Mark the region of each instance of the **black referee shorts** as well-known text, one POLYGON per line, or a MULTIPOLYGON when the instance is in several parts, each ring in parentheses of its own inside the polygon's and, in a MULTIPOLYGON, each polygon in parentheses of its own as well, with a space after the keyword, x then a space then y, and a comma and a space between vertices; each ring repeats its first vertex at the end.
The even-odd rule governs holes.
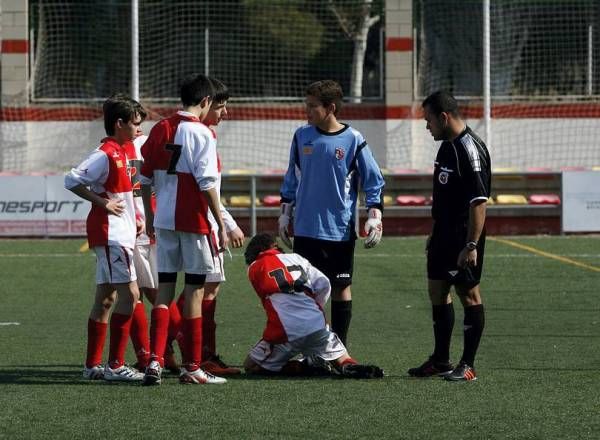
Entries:
POLYGON ((315 267, 325 274, 329 279, 332 286, 344 288, 352 284, 353 266, 355 243, 355 239, 351 239, 347 241, 330 241, 298 236, 294 236, 293 251, 305 258, 315 267))
POLYGON ((474 267, 458 268, 457 263, 458 255, 464 248, 466 244, 467 232, 467 224, 463 223, 452 225, 444 225, 435 222, 427 254, 427 268, 428 278, 432 280, 443 280, 454 284, 461 285, 471 288, 479 284, 481 277, 483 267, 485 246, 485 231, 482 233, 477 246, 477 265, 474 267))

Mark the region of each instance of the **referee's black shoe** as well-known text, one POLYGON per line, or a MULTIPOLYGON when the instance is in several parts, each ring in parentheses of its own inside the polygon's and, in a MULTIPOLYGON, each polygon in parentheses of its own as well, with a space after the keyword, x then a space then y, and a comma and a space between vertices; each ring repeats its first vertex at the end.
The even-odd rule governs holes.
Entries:
POLYGON ((454 368, 452 364, 448 362, 438 362, 431 357, 421 365, 417 367, 411 368, 407 371, 409 375, 415 377, 431 377, 433 376, 444 377, 452 372, 453 372, 454 368))
POLYGON ((466 363, 461 361, 457 367, 451 372, 448 375, 444 376, 444 379, 450 381, 473 381, 477 379, 476 373, 474 369, 466 363))

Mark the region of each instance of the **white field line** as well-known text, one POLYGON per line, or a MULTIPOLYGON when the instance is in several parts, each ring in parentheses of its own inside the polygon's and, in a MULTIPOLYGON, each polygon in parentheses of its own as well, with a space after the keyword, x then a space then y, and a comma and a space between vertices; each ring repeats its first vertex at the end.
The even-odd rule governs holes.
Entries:
POLYGON ((0 322, 0 326, 10 326, 12 325, 17 326, 21 324, 18 322, 0 322))

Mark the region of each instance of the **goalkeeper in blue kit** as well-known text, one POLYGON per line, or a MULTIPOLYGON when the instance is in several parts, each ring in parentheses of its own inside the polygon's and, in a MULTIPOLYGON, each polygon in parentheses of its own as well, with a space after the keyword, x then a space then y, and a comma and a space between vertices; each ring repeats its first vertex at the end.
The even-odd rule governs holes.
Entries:
POLYGON ((310 84, 307 89, 305 102, 308 124, 297 129, 293 137, 288 168, 281 189, 281 214, 279 218, 279 234, 283 242, 296 253, 304 257, 330 279, 332 287, 331 318, 332 329, 345 345, 352 314, 352 303, 351 290, 355 242, 356 207, 359 187, 364 191, 368 218, 363 228, 367 236, 364 242, 366 248, 371 248, 378 244, 382 235, 382 219, 384 178, 363 135, 355 129, 337 120, 337 115, 342 105, 343 93, 339 84, 328 79, 310 84), (289 226, 292 221, 294 240, 292 244, 289 226))

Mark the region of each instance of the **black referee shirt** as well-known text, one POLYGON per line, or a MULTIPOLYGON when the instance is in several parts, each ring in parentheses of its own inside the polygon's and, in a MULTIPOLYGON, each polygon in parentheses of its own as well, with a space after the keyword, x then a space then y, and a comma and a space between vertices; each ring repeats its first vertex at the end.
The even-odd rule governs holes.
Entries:
POLYGON ((437 222, 450 225, 465 221, 469 215, 469 209, 471 202, 477 199, 486 199, 490 196, 491 186, 491 166, 489 153, 484 142, 467 126, 464 131, 453 141, 443 141, 439 149, 435 162, 433 181, 433 194, 432 217, 437 222))

